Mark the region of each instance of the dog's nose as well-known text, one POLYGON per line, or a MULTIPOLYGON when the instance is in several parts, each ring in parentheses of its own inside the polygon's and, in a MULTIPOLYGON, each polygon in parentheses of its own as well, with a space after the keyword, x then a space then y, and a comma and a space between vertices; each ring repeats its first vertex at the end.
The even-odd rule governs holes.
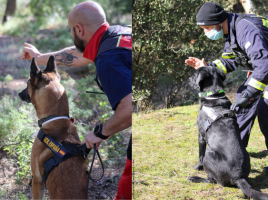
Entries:
POLYGON ((18 94, 20 98, 22 101, 23 99, 22 91, 18 94))
POLYGON ((28 93, 27 88, 26 88, 19 93, 19 98, 20 96, 21 100, 26 102, 29 103, 31 102, 31 99, 28 93))

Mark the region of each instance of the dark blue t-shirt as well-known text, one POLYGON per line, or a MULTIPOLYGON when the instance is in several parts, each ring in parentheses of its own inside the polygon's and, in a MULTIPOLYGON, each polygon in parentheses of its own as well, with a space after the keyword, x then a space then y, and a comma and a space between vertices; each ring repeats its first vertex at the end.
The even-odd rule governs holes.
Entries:
POLYGON ((113 110, 115 110, 119 102, 126 96, 132 92, 132 52, 129 50, 119 48, 115 49, 102 53, 95 61, 96 68, 97 70, 97 74, 104 91, 108 98, 113 110))

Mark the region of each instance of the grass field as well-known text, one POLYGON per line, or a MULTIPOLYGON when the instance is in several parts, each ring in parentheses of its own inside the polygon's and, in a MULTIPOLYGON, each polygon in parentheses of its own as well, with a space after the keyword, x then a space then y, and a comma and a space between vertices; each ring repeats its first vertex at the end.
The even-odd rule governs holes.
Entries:
MULTIPOLYGON (((198 162, 198 135, 196 121, 199 105, 194 105, 190 106, 186 106, 160 110, 145 114, 139 113, 133 115, 133 151, 133 179, 134 183, 133 188, 133 199, 152 199, 156 200, 177 199, 208 199, 210 200, 215 199, 219 200, 228 199, 232 200, 239 199, 244 199, 244 195, 240 189, 236 188, 223 187, 218 184, 206 184, 202 183, 198 184, 192 183, 187 180, 187 177, 194 176, 206 177, 205 171, 197 171, 192 167, 198 162)), ((251 161, 251 172, 249 176, 249 182, 253 188, 263 192, 268 193, 268 175, 262 174, 262 168, 268 165, 268 152, 265 145, 263 136, 259 128, 257 121, 255 121, 247 150, 249 153, 251 161)))

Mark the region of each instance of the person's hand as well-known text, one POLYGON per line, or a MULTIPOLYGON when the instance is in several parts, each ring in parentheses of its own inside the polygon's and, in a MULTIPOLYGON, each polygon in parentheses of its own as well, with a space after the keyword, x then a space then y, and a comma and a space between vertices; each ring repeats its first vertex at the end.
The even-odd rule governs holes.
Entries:
POLYGON ((193 57, 189 57, 189 58, 185 60, 185 62, 186 64, 191 66, 196 69, 199 69, 197 68, 205 66, 207 65, 204 59, 204 58, 201 60, 197 58, 193 57))
POLYGON ((252 97, 252 93, 247 89, 243 91, 241 96, 242 97, 238 99, 232 104, 230 109, 234 111, 237 108, 235 107, 239 107, 238 111, 235 113, 240 113, 243 108, 247 106, 250 101, 251 97, 252 97))
POLYGON ((87 134, 84 139, 82 143, 86 143, 86 145, 88 149, 93 148, 94 148, 94 144, 96 144, 96 149, 98 149, 100 145, 103 140, 103 139, 100 138, 95 136, 94 133, 95 132, 91 132, 87 134))
POLYGON ((24 43, 24 46, 21 59, 25 59, 32 60, 33 57, 37 58, 37 57, 42 54, 38 51, 38 49, 32 45, 27 43, 24 43))

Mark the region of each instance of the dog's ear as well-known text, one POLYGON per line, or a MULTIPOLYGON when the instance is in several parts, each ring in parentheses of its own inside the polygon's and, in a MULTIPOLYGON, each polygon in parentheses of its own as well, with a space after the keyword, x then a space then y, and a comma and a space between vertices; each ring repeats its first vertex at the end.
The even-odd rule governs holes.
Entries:
POLYGON ((196 84, 197 85, 198 85, 201 90, 203 82, 206 78, 210 77, 209 76, 209 73, 204 69, 206 68, 201 67, 203 68, 199 68, 197 71, 198 75, 197 73, 196 84))
POLYGON ((29 68, 31 68, 30 75, 32 76, 36 76, 40 74, 41 72, 38 66, 37 65, 37 64, 34 57, 33 58, 31 63, 31 67, 29 68))
POLYGON ((44 72, 52 72, 57 73, 57 68, 55 60, 55 58, 52 54, 49 58, 49 60, 48 60, 46 68, 45 67, 44 72))

